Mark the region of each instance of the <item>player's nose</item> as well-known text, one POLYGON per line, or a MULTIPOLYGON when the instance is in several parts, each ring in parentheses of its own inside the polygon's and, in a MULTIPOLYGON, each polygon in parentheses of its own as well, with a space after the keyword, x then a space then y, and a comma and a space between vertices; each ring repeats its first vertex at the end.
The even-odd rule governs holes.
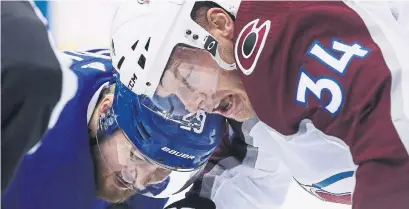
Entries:
POLYGON ((202 110, 206 112, 212 112, 213 108, 213 101, 211 97, 206 95, 207 94, 199 93, 198 93, 185 105, 187 110, 190 112, 197 112, 200 110, 202 110))

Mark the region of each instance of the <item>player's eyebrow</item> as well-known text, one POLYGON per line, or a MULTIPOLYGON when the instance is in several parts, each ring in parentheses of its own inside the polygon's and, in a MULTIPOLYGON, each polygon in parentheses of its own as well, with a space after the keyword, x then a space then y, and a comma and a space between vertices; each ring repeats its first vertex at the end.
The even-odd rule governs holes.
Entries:
POLYGON ((189 79, 194 69, 194 66, 189 66, 189 70, 186 76, 183 76, 179 71, 178 69, 176 73, 176 78, 180 78, 180 80, 187 88, 188 89, 193 92, 196 90, 191 86, 187 80, 189 79))

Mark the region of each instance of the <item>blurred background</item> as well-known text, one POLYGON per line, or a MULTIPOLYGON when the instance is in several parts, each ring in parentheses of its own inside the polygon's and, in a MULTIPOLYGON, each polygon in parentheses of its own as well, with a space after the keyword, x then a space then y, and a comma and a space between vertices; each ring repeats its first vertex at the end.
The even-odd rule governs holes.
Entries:
MULTIPOLYGON (((82 49, 101 47, 108 47, 111 21, 115 12, 116 6, 122 0, 75 0, 53 1, 35 1, 40 9, 48 19, 58 47, 63 50, 82 49)), ((409 2, 406 0, 400 0, 396 1, 389 1, 392 12, 399 16, 398 22, 406 29, 408 36, 409 34, 409 2)))
POLYGON ((64 50, 78 50, 96 48, 108 48, 109 46, 110 24, 115 12, 116 6, 120 1, 116 0, 83 0, 47 1, 40 0, 42 1, 35 1, 36 4, 43 13, 49 22, 49 26, 55 39, 58 48, 64 50))
MULTIPOLYGON (((116 0, 80 0, 66 0, 64 1, 34 1, 37 5, 49 22, 49 26, 56 41, 57 48, 61 50, 83 50, 95 48, 109 48, 109 40, 111 21, 115 12, 116 7, 120 1, 116 0)), ((347 209, 352 207, 346 205, 322 202, 304 190, 298 185, 295 182, 291 187, 284 206, 282 209, 307 209, 311 208, 318 209, 347 209)))

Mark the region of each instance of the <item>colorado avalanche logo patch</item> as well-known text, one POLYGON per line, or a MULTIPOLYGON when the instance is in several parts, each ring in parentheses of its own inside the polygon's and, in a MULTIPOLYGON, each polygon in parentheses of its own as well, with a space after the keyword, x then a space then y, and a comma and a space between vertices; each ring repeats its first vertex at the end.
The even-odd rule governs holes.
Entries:
POLYGON ((331 185, 335 184, 340 181, 352 177, 354 172, 352 171, 347 171, 349 172, 344 172, 336 174, 317 183, 309 185, 306 185, 301 183, 296 180, 297 183, 305 190, 315 196, 321 200, 325 201, 350 205, 352 203, 352 199, 351 192, 346 192, 336 193, 332 192, 328 189, 331 185))
POLYGON ((251 74, 254 70, 264 46, 270 29, 271 23, 269 20, 266 21, 259 26, 259 19, 255 19, 243 27, 237 38, 235 46, 235 56, 236 62, 238 66, 246 76, 247 75, 251 74))

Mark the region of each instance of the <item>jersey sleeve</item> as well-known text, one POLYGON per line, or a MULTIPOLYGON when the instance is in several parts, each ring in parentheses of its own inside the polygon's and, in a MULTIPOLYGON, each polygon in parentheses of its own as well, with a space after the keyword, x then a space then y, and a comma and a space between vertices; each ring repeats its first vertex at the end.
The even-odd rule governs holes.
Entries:
POLYGON ((301 106, 321 106, 323 113, 311 114, 312 119, 325 133, 343 139, 350 149, 354 162, 357 166, 355 190, 353 192, 352 203, 354 209, 373 209, 390 208, 403 209, 408 207, 409 203, 409 133, 408 102, 409 92, 408 79, 409 67, 407 59, 407 49, 401 46, 409 46, 407 39, 403 38, 403 34, 387 7, 381 3, 363 3, 349 2, 326 14, 321 7, 318 11, 310 10, 316 15, 306 15, 305 26, 309 28, 315 28, 301 38, 304 43, 309 43, 303 54, 294 53, 294 57, 303 57, 295 64, 299 66, 299 73, 295 82, 296 102, 301 106), (318 22, 317 17, 327 19, 325 23, 318 22))
POLYGON ((50 46, 47 33, 45 26, 37 17, 28 2, 1 2, 1 10, 2 14, 1 25, 1 44, 2 104, 2 176, 2 190, 6 187, 19 163, 21 157, 40 140, 47 128, 48 122, 53 108, 60 98, 61 90, 62 74, 57 59, 50 46), (49 82, 43 82, 45 78, 49 79, 49 82))
POLYGON ((63 106, 76 91, 77 85, 76 76, 68 70, 68 63, 63 68, 54 50, 45 24, 37 14, 36 8, 27 1, 19 2, 1 2, 1 43, 2 107, 2 160, 2 190, 5 189, 19 163, 21 157, 38 144, 46 130, 54 125, 63 106))
POLYGON ((368 31, 372 42, 376 43, 373 53, 373 62, 378 64, 366 66, 368 73, 377 74, 380 78, 372 91, 366 92, 370 98, 360 110, 359 127, 355 132, 355 140, 351 142, 351 150, 358 167, 356 174, 357 181, 353 198, 353 208, 406 208, 409 204, 409 128, 409 67, 407 47, 409 43, 404 30, 393 18, 389 13, 386 2, 381 2, 374 4, 370 4, 362 2, 350 2, 346 5, 360 16, 368 31))
POLYGON ((279 158, 275 158, 268 150, 264 150, 257 148, 245 143, 239 135, 234 134, 229 136, 229 139, 225 138, 211 158, 206 167, 206 172, 200 180, 195 183, 188 196, 194 193, 203 198, 211 199, 215 204, 217 209, 232 209, 230 208, 243 209, 280 208, 284 202, 289 186, 292 181, 292 178, 288 171, 279 158))

